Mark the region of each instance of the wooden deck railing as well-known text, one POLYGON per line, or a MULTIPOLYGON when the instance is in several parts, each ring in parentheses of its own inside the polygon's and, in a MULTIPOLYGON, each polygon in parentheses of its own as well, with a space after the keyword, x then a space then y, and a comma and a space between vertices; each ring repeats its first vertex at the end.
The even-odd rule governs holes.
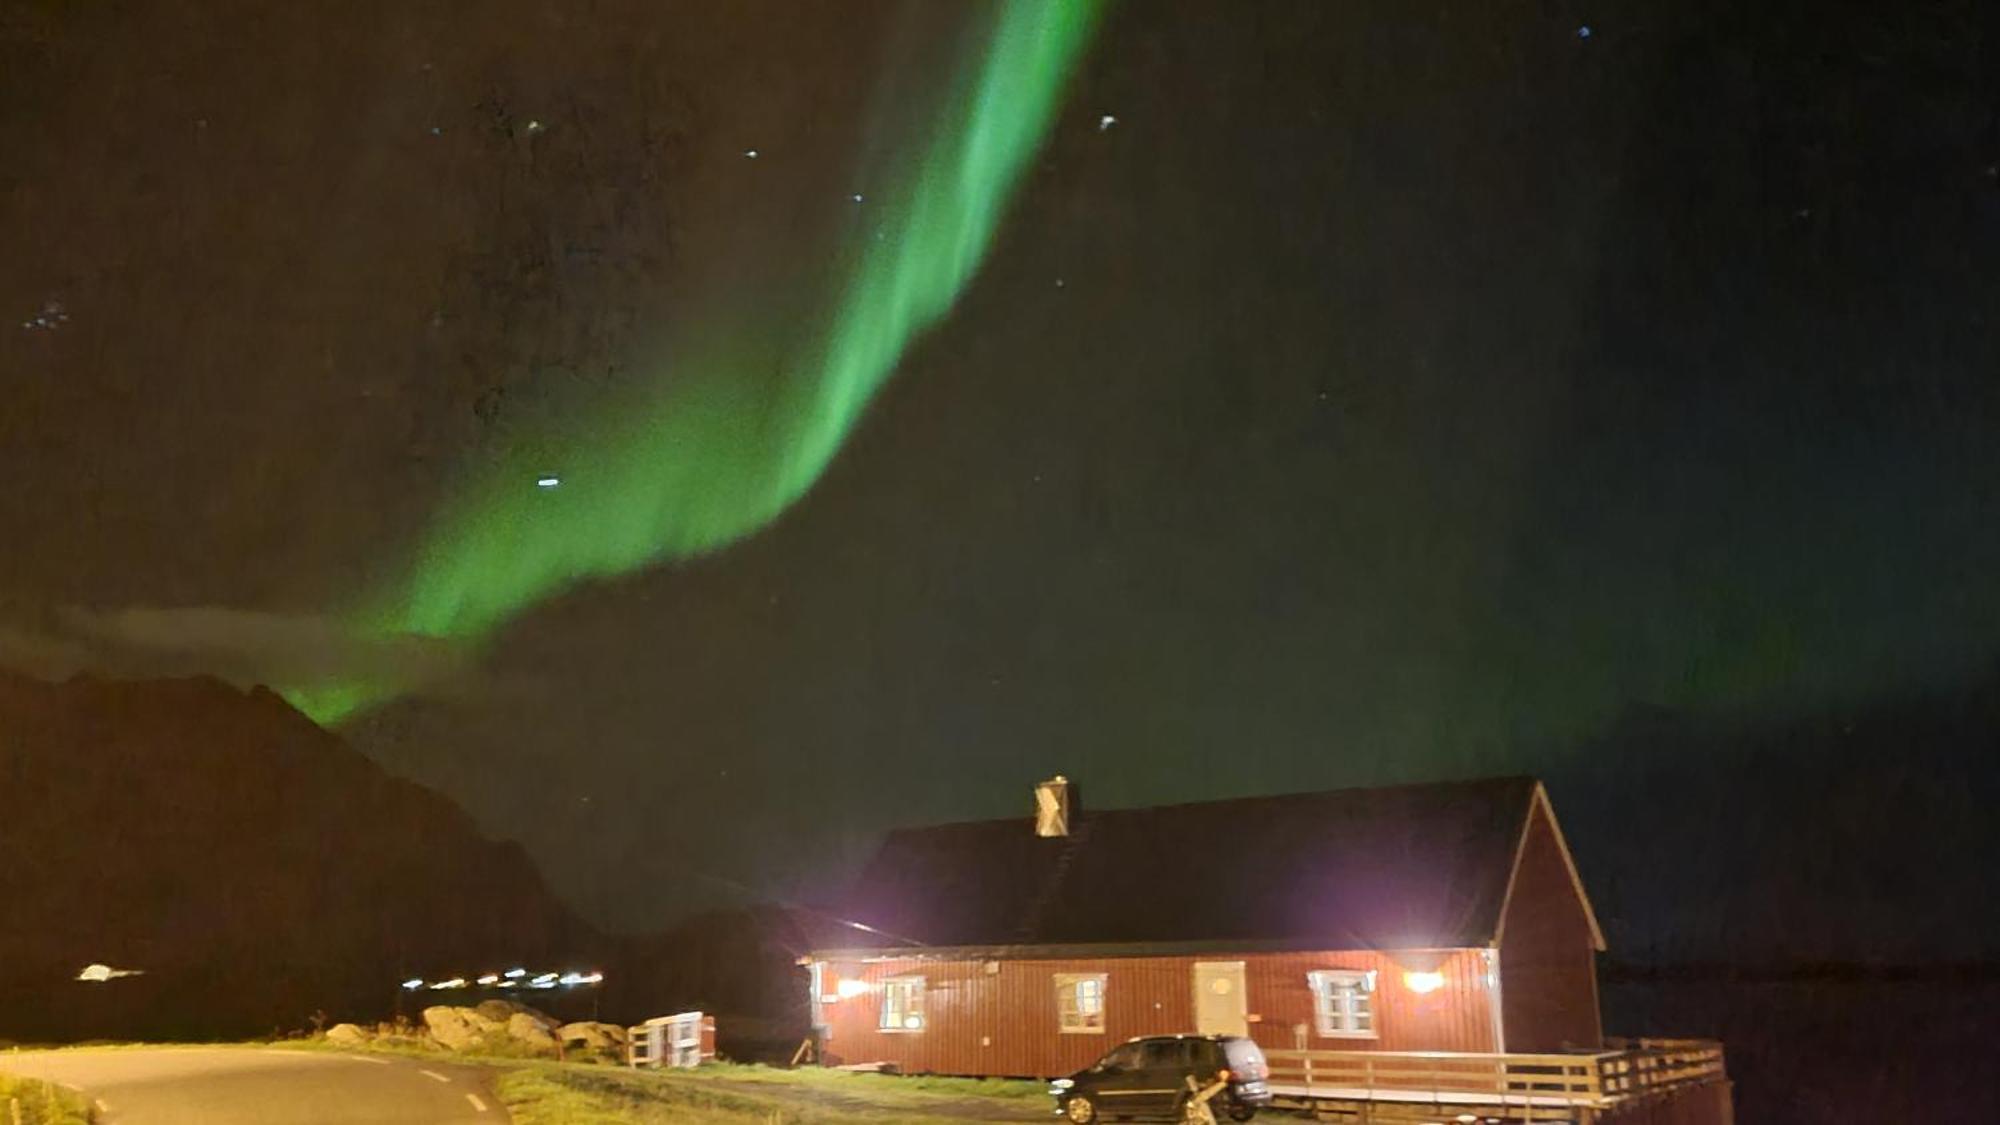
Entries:
POLYGON ((1671 1087, 1725 1078, 1722 1044, 1698 1040, 1612 1041, 1615 1049, 1592 1052, 1520 1054, 1506 1053, 1335 1051, 1266 1049, 1273 1087, 1302 1091, 1308 1097, 1589 1107, 1600 1108, 1671 1087))
POLYGON ((1689 1039, 1609 1039, 1607 1045, 1617 1049, 1600 1057, 1601 1080, 1607 1095, 1615 1097, 1633 1096, 1668 1087, 1721 1079, 1726 1076, 1723 1045, 1718 1041, 1689 1039))

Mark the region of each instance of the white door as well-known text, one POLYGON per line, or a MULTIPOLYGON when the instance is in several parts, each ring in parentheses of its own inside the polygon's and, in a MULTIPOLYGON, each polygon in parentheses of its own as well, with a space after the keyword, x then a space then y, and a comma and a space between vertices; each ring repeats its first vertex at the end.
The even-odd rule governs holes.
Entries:
POLYGON ((1196 1020, 1196 1031, 1200 1034, 1247 1035, 1247 1002, 1244 985, 1245 967, 1242 961, 1229 962, 1197 962, 1194 966, 1194 1005, 1196 1020))

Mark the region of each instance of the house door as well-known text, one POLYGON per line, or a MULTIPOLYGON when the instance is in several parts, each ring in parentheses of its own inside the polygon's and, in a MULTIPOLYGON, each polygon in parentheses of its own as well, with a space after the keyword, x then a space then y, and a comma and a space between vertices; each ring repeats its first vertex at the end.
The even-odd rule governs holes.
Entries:
POLYGON ((1197 962, 1194 966, 1194 1006, 1197 1032, 1201 1034, 1247 1035, 1247 1002, 1244 985, 1245 967, 1242 961, 1228 962, 1197 962))

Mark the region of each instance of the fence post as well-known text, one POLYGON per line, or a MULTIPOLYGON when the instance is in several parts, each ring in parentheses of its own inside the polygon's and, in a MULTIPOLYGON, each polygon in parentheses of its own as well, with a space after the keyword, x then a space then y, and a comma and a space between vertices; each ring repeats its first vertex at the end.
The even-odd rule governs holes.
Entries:
POLYGON ((11 1125, 22 1125, 22 1113, 20 1103, 18 1097, 10 1096, 9 1101, 11 1125))

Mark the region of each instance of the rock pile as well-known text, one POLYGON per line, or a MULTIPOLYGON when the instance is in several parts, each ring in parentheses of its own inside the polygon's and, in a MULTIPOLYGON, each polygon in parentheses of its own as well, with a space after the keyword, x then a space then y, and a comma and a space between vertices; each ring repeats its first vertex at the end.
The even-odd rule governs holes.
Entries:
POLYGON ((556 1022, 545 1014, 525 1006, 502 1000, 487 1000, 476 1007, 435 1006, 424 1009, 423 1021, 431 1039, 447 1049, 458 1052, 482 1052, 518 1055, 553 1055, 557 1054, 556 1022))
POLYGON ((591 1021, 580 1021, 562 1025, 556 1032, 564 1044, 576 1043, 587 1049, 616 1052, 622 1055, 627 1045, 628 1034, 625 1028, 615 1024, 591 1021))

